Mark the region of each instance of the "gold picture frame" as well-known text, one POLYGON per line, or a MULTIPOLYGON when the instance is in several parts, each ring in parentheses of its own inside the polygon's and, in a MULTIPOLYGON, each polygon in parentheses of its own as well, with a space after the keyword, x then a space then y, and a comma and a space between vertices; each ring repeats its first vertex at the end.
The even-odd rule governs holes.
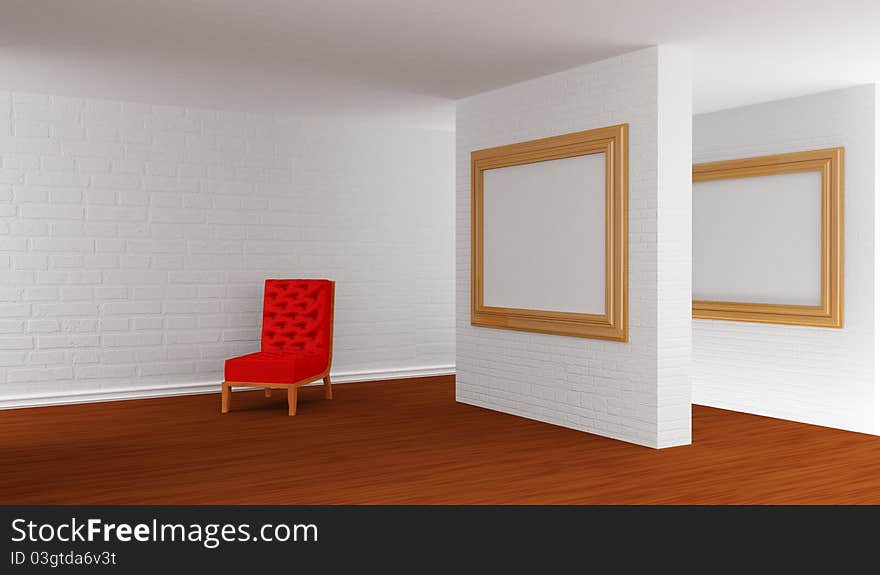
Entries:
POLYGON ((627 341, 628 236, 628 124, 617 125, 475 151, 471 152, 471 203, 472 233, 471 290, 471 324, 477 326, 619 341, 627 341), (483 302, 483 170, 513 166, 593 154, 605 153, 605 255, 604 259, 605 299, 604 314, 595 314, 485 306, 483 302))
POLYGON ((693 166, 693 182, 819 171, 821 184, 821 304, 817 306, 743 302, 693 300, 692 305, 692 318, 839 328, 843 326, 843 169, 844 151, 842 147, 833 148, 697 164, 693 166))

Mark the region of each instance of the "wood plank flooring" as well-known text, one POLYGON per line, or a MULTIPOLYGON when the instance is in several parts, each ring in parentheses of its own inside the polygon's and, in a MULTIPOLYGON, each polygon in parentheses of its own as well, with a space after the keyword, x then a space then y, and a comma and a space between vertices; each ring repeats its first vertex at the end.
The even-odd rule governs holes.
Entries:
POLYGON ((332 401, 324 400, 321 386, 301 389, 297 417, 287 417, 286 394, 277 392, 267 400, 262 391, 233 393, 233 412, 221 416, 219 394, 0 411, 0 504, 744 504, 880 504, 880 437, 694 406, 694 445, 658 451, 454 402, 453 377, 340 385, 332 401))

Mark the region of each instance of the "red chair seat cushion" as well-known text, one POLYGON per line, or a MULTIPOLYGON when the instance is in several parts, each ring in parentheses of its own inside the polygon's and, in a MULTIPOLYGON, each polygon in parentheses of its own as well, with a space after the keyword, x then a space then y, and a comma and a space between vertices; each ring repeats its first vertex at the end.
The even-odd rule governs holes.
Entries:
POLYGON ((322 374, 327 368, 327 356, 320 353, 311 353, 289 354, 266 352, 257 352, 250 354, 226 360, 225 365, 225 380, 230 382, 292 384, 311 377, 316 377, 322 374))

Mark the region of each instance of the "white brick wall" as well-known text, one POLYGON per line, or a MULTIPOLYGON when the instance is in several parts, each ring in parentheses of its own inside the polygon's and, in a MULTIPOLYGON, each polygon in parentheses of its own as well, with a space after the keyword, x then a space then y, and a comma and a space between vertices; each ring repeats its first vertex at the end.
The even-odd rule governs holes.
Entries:
POLYGON ((0 405, 27 404, 42 396, 49 402, 116 389, 134 396, 138 390, 175 389, 221 379, 223 358, 258 350, 262 281, 268 277, 328 277, 338 280, 334 373, 372 374, 438 367, 448 371, 454 363, 453 136, 450 132, 286 119, 249 114, 33 94, 0 93, 0 405))
POLYGON ((658 417, 658 446, 663 447, 691 443, 691 323, 692 281, 691 229, 692 77, 690 52, 682 48, 666 46, 660 49, 658 57, 658 173, 657 249, 658 353, 657 391, 658 417))
MULTIPOLYGON (((880 84, 874 84, 874 140, 873 144, 874 152, 874 198, 874 234, 873 239, 874 251, 875 279, 880 266, 880 221, 880 202, 876 201, 876 196, 880 191, 880 84)), ((880 333, 880 292, 875 285, 874 294, 874 340, 873 344, 874 350, 874 433, 880 433, 880 341, 877 340, 880 333)))
POLYGON ((690 80, 686 53, 666 47, 644 50, 471 97, 458 103, 456 156, 457 166, 457 400, 464 402, 653 447, 690 443, 690 409, 688 369, 690 358, 690 270, 690 242, 676 226, 689 230, 690 208, 689 164, 690 80), (629 342, 623 343, 474 327, 470 325, 470 152, 476 149, 621 123, 630 123, 629 342), (683 153, 660 154, 658 144, 681 147, 683 153), (673 311, 658 317, 658 308, 667 299, 673 311), (664 346, 658 349, 658 332, 663 329, 664 346))
POLYGON ((693 403, 869 433, 877 433, 877 330, 877 202, 877 90, 871 85, 695 116, 694 120, 694 163, 839 146, 845 146, 844 329, 833 329, 706 320, 693 320, 693 403))

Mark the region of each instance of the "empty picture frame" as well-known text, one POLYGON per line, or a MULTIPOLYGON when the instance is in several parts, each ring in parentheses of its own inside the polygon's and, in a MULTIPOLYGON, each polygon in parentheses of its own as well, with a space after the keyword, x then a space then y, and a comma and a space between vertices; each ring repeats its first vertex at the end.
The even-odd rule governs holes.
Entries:
POLYGON ((841 328, 843 322, 843 148, 826 149, 699 164, 693 166, 693 313, 693 318, 841 328))
POLYGON ((627 340, 627 226, 628 126, 624 124, 474 151, 471 156, 472 209, 471 324, 478 326, 620 341, 627 340))

